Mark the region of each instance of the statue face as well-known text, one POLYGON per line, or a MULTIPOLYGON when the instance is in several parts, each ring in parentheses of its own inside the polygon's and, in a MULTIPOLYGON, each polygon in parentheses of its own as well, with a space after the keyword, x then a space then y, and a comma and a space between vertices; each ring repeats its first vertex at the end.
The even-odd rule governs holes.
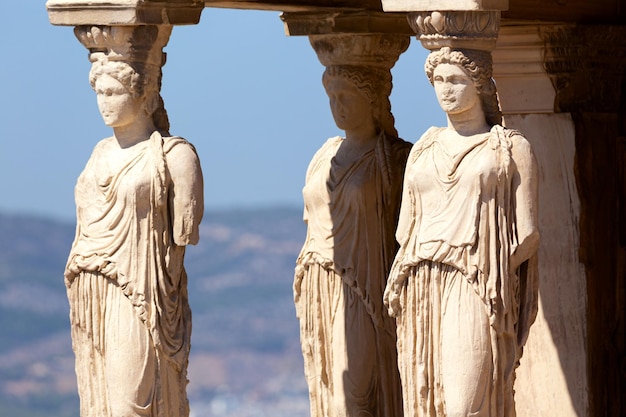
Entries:
POLYGON ((471 79, 461 67, 452 64, 442 63, 435 68, 433 75, 433 82, 436 95, 439 103, 443 110, 448 114, 458 114, 469 110, 477 105, 480 106, 480 101, 478 92, 471 79))
POLYGON ((98 77, 95 83, 95 89, 97 96, 98 107, 106 125, 113 127, 120 127, 128 125, 134 122, 140 114, 142 110, 142 100, 132 95, 123 84, 114 78, 105 74, 98 77))
POLYGON ((342 77, 335 76, 330 79, 327 84, 327 92, 333 117, 338 128, 345 130, 356 129, 365 124, 371 124, 373 118, 371 105, 368 98, 350 81, 342 77))

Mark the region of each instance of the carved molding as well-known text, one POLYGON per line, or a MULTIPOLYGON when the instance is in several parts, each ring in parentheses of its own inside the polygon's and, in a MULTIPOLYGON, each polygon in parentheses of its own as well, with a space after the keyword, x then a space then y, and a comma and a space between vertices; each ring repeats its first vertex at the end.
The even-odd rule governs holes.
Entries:
POLYGON ((545 26, 541 32, 541 36, 545 44, 545 69, 550 76, 557 92, 555 107, 558 111, 570 112, 578 110, 602 112, 616 112, 624 102, 622 87, 626 78, 626 26, 574 25, 545 26))
POLYGON ((360 35, 348 34, 335 34, 333 35, 313 35, 309 37, 311 43, 321 63, 326 67, 338 65, 378 67, 387 71, 393 67, 401 54, 409 47, 410 37, 403 35, 381 34, 360 35))
POLYGON ((180 0, 172 1, 162 0, 158 1, 154 0, 49 0, 46 4, 50 22, 55 25, 75 26, 84 25, 154 25, 159 24, 172 25, 198 24, 201 13, 204 8, 204 2, 200 0, 180 0))
POLYGON ((74 31, 77 38, 90 52, 90 61, 95 62, 100 60, 132 62, 161 67, 165 62, 165 55, 162 51, 169 39, 173 26, 158 25, 144 26, 77 26, 74 31))
POLYGON ((500 12, 496 11, 434 11, 432 12, 415 12, 408 15, 409 22, 424 47, 430 50, 435 50, 444 47, 449 47, 453 49, 472 49, 489 51, 495 48, 497 38, 500 25, 500 12))

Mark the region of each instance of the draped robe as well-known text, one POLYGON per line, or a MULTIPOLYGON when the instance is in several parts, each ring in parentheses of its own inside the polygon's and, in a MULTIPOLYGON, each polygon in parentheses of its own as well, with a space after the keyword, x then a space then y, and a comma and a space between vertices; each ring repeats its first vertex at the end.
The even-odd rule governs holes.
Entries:
POLYGON ((310 163, 303 192, 305 204, 305 221, 308 226, 307 237, 297 262, 294 289, 296 308, 300 323, 302 348, 310 396, 312 417, 362 416, 396 417, 402 414, 400 386, 395 349, 395 325, 381 302, 387 275, 397 247, 394 237, 401 193, 403 171, 410 144, 399 139, 380 135, 374 148, 352 163, 341 165, 335 156, 345 139, 338 137, 329 139, 316 154, 310 163))
POLYGON ((510 265, 510 258, 520 242, 527 238, 517 227, 517 217, 530 208, 515 199, 514 178, 517 168, 510 149, 515 146, 534 160, 527 142, 518 132, 494 126, 490 132, 475 139, 454 155, 437 139, 443 128, 430 128, 414 146, 408 159, 397 240, 400 245, 385 291, 385 303, 397 321, 399 363, 403 387, 405 415, 420 417, 474 416, 479 417, 514 417, 513 383, 522 348, 537 311, 537 267, 535 255, 513 270, 510 265))
MULTIPOLYGON (((66 268, 65 278, 71 310, 70 314, 82 417, 186 417, 190 413, 186 393, 186 373, 190 346, 191 316, 187 294, 187 278, 183 265, 185 247, 174 244, 174 240, 195 243, 200 214, 195 219, 188 216, 173 220, 173 211, 182 207, 174 193, 166 156, 176 147, 185 147, 184 152, 198 168, 197 175, 201 176, 194 147, 180 137, 163 137, 156 131, 150 138, 125 151, 123 159, 112 166, 108 154, 112 138, 101 141, 95 148, 76 184, 77 230, 66 268)), ((189 198, 202 208, 202 195, 196 195, 189 198)))

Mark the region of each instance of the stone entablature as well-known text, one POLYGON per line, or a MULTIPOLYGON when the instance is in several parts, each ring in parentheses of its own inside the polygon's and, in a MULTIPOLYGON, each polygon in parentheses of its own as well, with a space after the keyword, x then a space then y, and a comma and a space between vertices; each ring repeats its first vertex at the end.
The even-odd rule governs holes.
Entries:
POLYGON ((198 24, 204 5, 204 1, 194 0, 155 1, 151 0, 109 0, 105 1, 85 0, 49 0, 46 5, 51 23, 55 25, 63 25, 72 26, 93 24, 106 25, 129 25, 160 24, 173 25, 198 24))
POLYGON ((382 0, 383 9, 388 12, 434 11, 456 11, 460 10, 475 11, 498 11, 507 10, 509 5, 509 0, 382 0))

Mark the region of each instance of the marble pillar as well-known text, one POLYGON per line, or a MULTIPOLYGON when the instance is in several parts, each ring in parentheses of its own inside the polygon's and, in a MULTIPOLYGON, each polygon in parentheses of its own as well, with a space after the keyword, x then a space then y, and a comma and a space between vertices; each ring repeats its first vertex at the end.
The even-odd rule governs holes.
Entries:
MULTIPOLYGON (((624 163, 626 154, 626 30, 623 26, 555 24, 543 26, 539 34, 544 46, 544 67, 552 82, 555 91, 554 110, 571 117, 575 144, 574 173, 580 205, 580 215, 577 219, 579 240, 578 257, 584 266, 585 282, 579 284, 586 292, 586 309, 574 314, 584 318, 586 356, 576 359, 587 364, 586 385, 589 415, 626 415, 626 402, 624 398, 626 375, 626 256, 626 172, 624 163)), ((568 343, 563 356, 569 357, 569 347, 573 347, 568 343)), ((561 318, 561 323, 567 323, 571 317, 561 318)), ((571 394, 574 399, 578 392, 574 390, 571 394)), ((564 326, 568 333, 572 328, 564 326)))
POLYGON ((536 25, 510 25, 501 28, 494 55, 494 76, 498 87, 505 126, 525 131, 537 155, 539 170, 539 220, 543 238, 539 250, 539 310, 518 371, 515 389, 518 417, 529 417, 545 415, 568 417, 589 415, 586 312, 587 306, 585 270, 579 257, 580 237, 578 223, 581 213, 575 170, 575 126, 570 114, 554 112, 556 90, 544 66, 545 45, 541 35, 546 26, 536 25))

